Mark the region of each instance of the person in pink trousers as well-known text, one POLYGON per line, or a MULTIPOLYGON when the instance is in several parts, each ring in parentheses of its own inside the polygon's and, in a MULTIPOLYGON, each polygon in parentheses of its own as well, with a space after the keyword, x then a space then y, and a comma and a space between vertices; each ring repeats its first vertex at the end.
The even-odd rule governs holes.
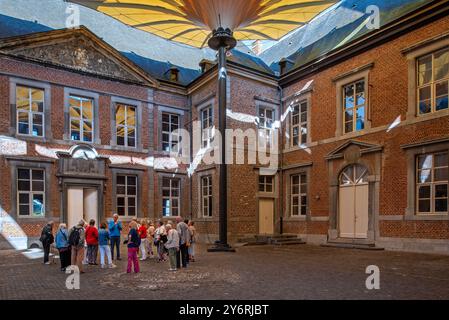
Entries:
POLYGON ((140 271, 138 259, 138 252, 140 244, 140 238, 137 231, 137 223, 134 221, 132 221, 129 226, 129 232, 127 241, 128 251, 128 256, 127 273, 131 273, 132 267, 133 265, 134 267, 134 271, 135 273, 139 273, 140 271))

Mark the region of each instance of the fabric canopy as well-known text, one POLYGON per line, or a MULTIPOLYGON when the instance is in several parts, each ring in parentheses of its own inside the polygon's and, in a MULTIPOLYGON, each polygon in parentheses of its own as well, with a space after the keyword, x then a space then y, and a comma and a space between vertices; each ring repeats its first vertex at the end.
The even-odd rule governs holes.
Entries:
POLYGON ((151 33, 170 40, 201 48, 206 46, 212 30, 220 26, 231 29, 234 33, 234 37, 238 40, 278 40, 289 32, 306 23, 338 0, 322 0, 318 1, 306 0, 70 0, 70 1, 93 9, 115 18, 128 25, 151 33))

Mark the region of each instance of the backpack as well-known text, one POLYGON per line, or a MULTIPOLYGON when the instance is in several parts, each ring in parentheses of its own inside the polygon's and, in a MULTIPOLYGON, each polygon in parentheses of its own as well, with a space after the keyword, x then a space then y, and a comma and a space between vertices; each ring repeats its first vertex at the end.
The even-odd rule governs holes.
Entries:
POLYGON ((69 245, 74 246, 78 246, 80 241, 80 232, 81 228, 77 228, 73 227, 68 240, 69 244, 69 245))

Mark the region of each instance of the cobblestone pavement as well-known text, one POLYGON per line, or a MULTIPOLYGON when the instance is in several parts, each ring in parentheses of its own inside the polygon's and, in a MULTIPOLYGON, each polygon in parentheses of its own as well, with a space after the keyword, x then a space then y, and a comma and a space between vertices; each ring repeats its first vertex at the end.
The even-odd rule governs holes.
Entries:
POLYGON ((0 252, 0 299, 177 299, 376 299, 449 299, 449 256, 418 254, 383 251, 369 251, 329 248, 307 245, 277 247, 269 246, 239 247, 236 253, 206 253, 205 246, 198 248, 197 262, 191 263, 187 269, 180 270, 176 273, 168 271, 168 263, 158 263, 153 260, 141 262, 141 274, 125 274, 125 261, 119 261, 117 269, 102 269, 97 266, 87 266, 85 274, 81 275, 80 290, 69 290, 65 288, 66 275, 59 270, 59 263, 51 265, 43 265, 40 259, 29 259, 20 253, 10 250, 0 252), (377 265, 380 269, 380 290, 366 290, 365 283, 367 276, 364 271, 368 265, 377 265))

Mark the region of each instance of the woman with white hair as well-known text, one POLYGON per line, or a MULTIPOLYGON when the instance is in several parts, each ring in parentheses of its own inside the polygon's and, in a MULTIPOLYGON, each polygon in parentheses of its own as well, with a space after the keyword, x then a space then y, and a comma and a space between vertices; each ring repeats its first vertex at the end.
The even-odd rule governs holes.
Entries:
POLYGON ((61 271, 65 272, 66 268, 67 267, 71 265, 71 252, 68 240, 68 233, 66 224, 62 223, 61 223, 56 234, 55 241, 56 248, 58 249, 59 253, 61 267, 61 271))
POLYGON ((180 242, 179 235, 176 229, 172 228, 172 224, 167 224, 165 227, 167 231, 167 241, 165 245, 165 246, 168 250, 169 254, 169 259, 170 267, 169 271, 177 271, 177 261, 176 257, 179 250, 179 246, 180 242))

